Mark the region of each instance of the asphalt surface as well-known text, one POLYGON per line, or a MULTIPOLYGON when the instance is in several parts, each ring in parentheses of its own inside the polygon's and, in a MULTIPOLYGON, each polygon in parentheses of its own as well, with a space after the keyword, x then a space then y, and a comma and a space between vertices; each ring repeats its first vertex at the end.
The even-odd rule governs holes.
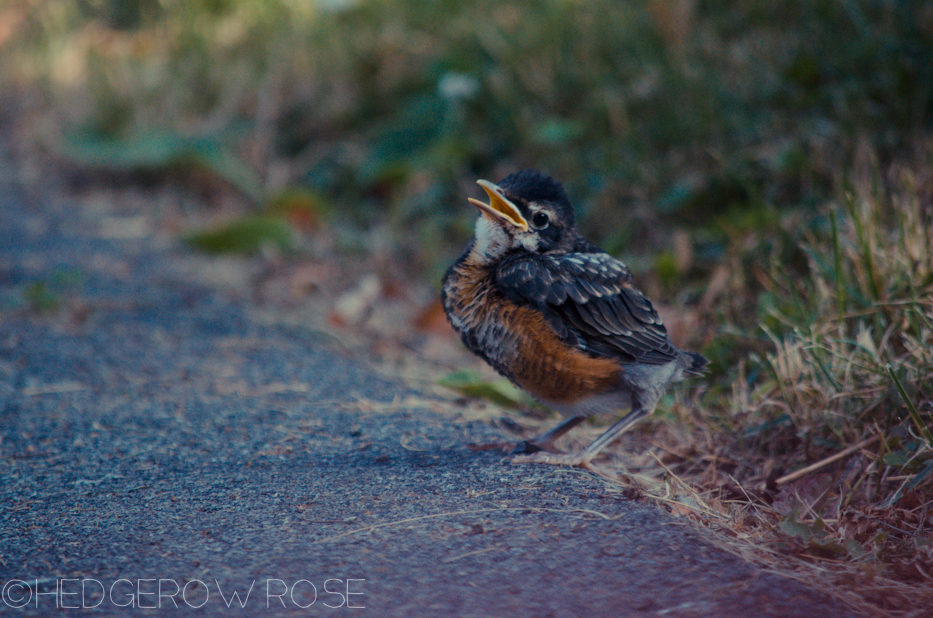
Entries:
POLYGON ((405 407, 413 393, 403 383, 374 371, 313 329, 256 320, 246 300, 180 275, 173 262, 203 260, 180 245, 113 233, 133 224, 135 214, 99 212, 78 202, 44 203, 40 186, 24 190, 7 181, 0 192, 0 598, 0 615, 196 615, 544 617, 659 616, 849 616, 848 609, 815 591, 751 565, 709 544, 700 532, 585 472, 503 464, 500 453, 470 451, 467 443, 504 437, 483 423, 457 423, 427 406, 405 407))

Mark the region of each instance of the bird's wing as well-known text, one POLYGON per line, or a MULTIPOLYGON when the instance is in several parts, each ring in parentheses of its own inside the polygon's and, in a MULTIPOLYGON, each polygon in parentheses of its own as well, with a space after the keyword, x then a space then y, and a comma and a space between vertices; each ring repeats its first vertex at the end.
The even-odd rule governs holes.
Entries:
POLYGON ((561 337, 594 354, 618 358, 623 361, 651 364, 664 364, 676 358, 679 352, 673 345, 659 316, 648 299, 632 286, 630 272, 624 264, 603 252, 580 252, 558 255, 524 254, 505 260, 496 271, 496 284, 506 297, 518 303, 535 306, 545 311, 561 337))

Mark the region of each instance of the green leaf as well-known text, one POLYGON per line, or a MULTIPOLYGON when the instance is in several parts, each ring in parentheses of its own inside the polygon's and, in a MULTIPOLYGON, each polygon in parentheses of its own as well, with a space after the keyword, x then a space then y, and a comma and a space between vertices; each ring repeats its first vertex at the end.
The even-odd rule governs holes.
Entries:
POLYGON ((882 459, 886 465, 896 467, 902 467, 909 461, 911 454, 903 450, 898 451, 890 452, 885 454, 882 459))
POLYGON ((791 536, 799 537, 809 542, 815 539, 827 539, 826 526, 822 519, 818 519, 812 524, 803 523, 796 520, 799 515, 799 508, 796 508, 777 524, 779 529, 791 536))
POLYGON ((799 537, 805 540, 809 540, 815 536, 820 536, 825 533, 815 526, 794 521, 784 520, 778 523, 779 529, 790 536, 799 537))
POLYGON ((63 144, 64 152, 66 156, 88 167, 116 170, 161 169, 170 165, 172 161, 186 150, 186 140, 179 134, 169 131, 153 130, 139 133, 125 139, 119 140, 87 133, 78 133, 67 136, 63 144))
POLYGON ((821 536, 815 536, 808 539, 809 548, 822 552, 828 552, 839 555, 848 553, 847 548, 836 541, 832 539, 821 536))
POLYGON ((288 251, 294 248, 294 240, 292 230, 285 218, 274 216, 249 216, 220 229, 192 234, 185 238, 185 242, 205 252, 218 254, 227 253, 242 253, 251 254, 266 246, 272 246, 282 251, 288 251))
POLYGON ((869 552, 862 544, 852 538, 844 544, 845 550, 851 558, 858 560, 869 554, 869 552))
POLYGON ((439 384, 468 396, 473 397, 483 398, 505 407, 516 407, 520 405, 525 405, 528 401, 527 397, 515 386, 505 379, 490 381, 483 380, 477 372, 468 370, 459 370, 448 375, 438 381, 439 384))
POLYGON ((261 180, 254 170, 222 144, 214 139, 206 138, 192 142, 184 156, 179 158, 177 162, 182 165, 187 161, 198 167, 202 167, 220 177, 256 203, 260 203, 263 199, 263 188, 261 180))

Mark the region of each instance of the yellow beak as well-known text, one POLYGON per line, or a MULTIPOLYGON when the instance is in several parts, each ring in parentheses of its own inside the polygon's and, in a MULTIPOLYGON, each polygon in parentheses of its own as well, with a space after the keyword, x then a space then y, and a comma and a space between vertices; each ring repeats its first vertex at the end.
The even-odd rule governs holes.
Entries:
POLYGON ((468 198, 469 202, 478 208, 481 212, 490 216, 497 220, 506 222, 527 232, 529 229, 528 223, 521 214, 518 208, 509 200, 504 195, 503 191, 494 183, 484 180, 478 180, 477 183, 484 189, 490 200, 489 205, 473 198, 468 198))

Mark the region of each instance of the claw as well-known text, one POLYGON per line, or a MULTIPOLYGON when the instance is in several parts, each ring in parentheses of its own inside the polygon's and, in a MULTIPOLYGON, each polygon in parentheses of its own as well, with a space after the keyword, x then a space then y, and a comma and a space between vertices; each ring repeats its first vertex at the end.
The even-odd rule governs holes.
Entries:
POLYGON ((543 449, 539 446, 528 440, 524 440, 516 444, 511 452, 514 455, 528 455, 542 451, 543 449))

